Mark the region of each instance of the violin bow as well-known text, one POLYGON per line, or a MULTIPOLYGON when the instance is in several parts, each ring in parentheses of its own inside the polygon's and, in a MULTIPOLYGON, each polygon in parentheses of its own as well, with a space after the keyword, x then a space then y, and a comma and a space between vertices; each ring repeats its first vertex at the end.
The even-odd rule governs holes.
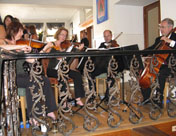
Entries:
POLYGON ((114 39, 115 40, 117 40, 123 33, 124 32, 120 32, 114 39))

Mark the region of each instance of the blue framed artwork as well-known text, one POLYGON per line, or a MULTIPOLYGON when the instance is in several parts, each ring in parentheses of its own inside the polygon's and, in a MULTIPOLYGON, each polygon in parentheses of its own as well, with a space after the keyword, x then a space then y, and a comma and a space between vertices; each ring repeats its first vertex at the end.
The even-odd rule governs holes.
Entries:
POLYGON ((97 24, 99 24, 107 20, 108 20, 108 5, 107 0, 96 0, 96 4, 97 8, 96 7, 97 11, 97 24))

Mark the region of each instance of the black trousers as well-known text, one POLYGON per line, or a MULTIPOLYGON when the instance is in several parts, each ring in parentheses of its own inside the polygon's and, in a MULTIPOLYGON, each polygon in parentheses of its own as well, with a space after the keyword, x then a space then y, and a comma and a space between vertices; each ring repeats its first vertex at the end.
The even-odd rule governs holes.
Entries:
MULTIPOLYGON (((74 84, 74 88, 75 98, 84 97, 85 97, 85 93, 83 85, 82 74, 81 76, 80 72, 72 70, 69 70, 68 77, 69 75, 69 78, 73 79, 74 84)), ((53 69, 47 69, 47 76, 49 77, 58 78, 57 74, 57 70, 53 69)), ((59 83, 61 83, 63 85, 61 91, 66 91, 66 86, 64 82, 63 81, 59 81, 59 83)))
MULTIPOLYGON (((27 109, 28 116, 31 117, 32 117, 32 113, 31 113, 34 102, 38 99, 37 98, 33 99, 32 100, 32 96, 30 88, 33 88, 34 86, 34 92, 32 93, 40 93, 39 89, 39 85, 35 82, 33 81, 31 82, 28 74, 19 74, 21 75, 17 75, 17 87, 20 88, 25 88, 26 90, 27 109)), ((35 108, 36 107, 38 108, 37 112, 41 112, 42 107, 45 103, 46 109, 46 113, 49 113, 57 110, 57 108, 54 96, 53 91, 51 87, 50 81, 44 76, 41 77, 43 78, 39 81, 44 83, 42 87, 43 91, 43 93, 45 96, 45 101, 40 101, 36 104, 35 108)), ((36 114, 37 116, 41 116, 40 114, 36 114)))
MULTIPOLYGON (((168 67, 168 65, 162 65, 160 68, 159 75, 158 80, 159 78, 159 88, 156 89, 158 93, 159 91, 160 95, 161 93, 160 98, 161 103, 163 100, 163 90, 164 92, 166 78, 170 75, 171 71, 168 67)), ((142 89, 142 93, 144 100, 144 101, 148 99, 150 96, 151 92, 151 88, 146 88, 148 89, 142 89)))

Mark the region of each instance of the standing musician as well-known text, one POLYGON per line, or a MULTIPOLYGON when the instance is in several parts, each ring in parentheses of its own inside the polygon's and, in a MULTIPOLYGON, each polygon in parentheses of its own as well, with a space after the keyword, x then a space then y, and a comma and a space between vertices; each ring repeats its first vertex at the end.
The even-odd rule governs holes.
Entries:
MULTIPOLYGON (((113 41, 112 38, 112 34, 111 30, 105 30, 103 33, 104 38, 105 42, 102 42, 99 47, 100 48, 105 48, 107 49, 111 47, 119 47, 119 46, 114 39, 113 41)), ((95 66, 95 70, 91 73, 91 77, 94 81, 96 77, 97 76, 101 74, 106 73, 107 73, 107 66, 104 65, 107 64, 108 64, 109 60, 110 59, 104 59, 102 60, 103 59, 99 60, 104 62, 102 63, 103 62, 99 63, 97 64, 99 65, 95 66)), ((108 84, 106 85, 107 87, 105 95, 105 99, 108 100, 109 94, 108 82, 105 82, 108 84)), ((115 81, 113 78, 109 77, 107 77, 107 81, 109 81, 111 80, 110 88, 111 87, 114 85, 115 81)), ((91 83, 89 80, 89 87, 91 91, 92 87, 91 89, 91 83)), ((97 61, 99 61, 97 57, 96 60, 97 61)), ((96 87, 96 85, 94 82, 94 86, 96 87)))
MULTIPOLYGON (((169 45, 171 49, 176 49, 176 34, 174 32, 170 33, 173 29, 174 25, 174 21, 173 20, 169 18, 166 18, 162 20, 159 26, 162 36, 158 37, 155 39, 155 43, 151 46, 145 49, 148 50, 155 50, 158 45, 162 40, 169 44, 169 45)), ((160 68, 159 73, 158 80, 159 78, 159 85, 160 87, 155 90, 160 93, 160 101, 153 101, 161 108, 163 108, 162 102, 163 100, 163 92, 165 85, 166 78, 168 77, 171 71, 170 70, 168 67, 168 59, 166 59, 166 62, 162 64, 160 68)), ((144 104, 145 104, 150 96, 151 90, 151 88, 146 88, 148 89, 142 89, 142 93, 144 100, 144 104)))
MULTIPOLYGON (((38 92, 39 87, 37 83, 35 82, 31 82, 30 79, 30 75, 26 72, 24 71, 23 66, 24 62, 26 61, 30 63, 34 63, 34 59, 27 59, 25 60, 17 60, 16 66, 17 72, 17 87, 20 88, 25 88, 26 90, 27 107, 27 111, 30 118, 30 123, 34 125, 38 125, 38 123, 33 117, 31 112, 34 101, 35 103, 35 98, 33 101, 32 96, 30 89, 31 87, 35 86, 34 91, 34 93, 38 92)), ((31 47, 26 45, 15 45, 17 40, 18 40, 22 37, 23 33, 23 25, 19 22, 11 22, 7 28, 7 32, 6 39, 0 42, 4 44, 4 47, 9 47, 9 45, 13 45, 17 52, 18 51, 17 49, 25 48, 23 49, 26 52, 24 53, 28 53, 31 51, 31 47), (16 48, 19 46, 21 46, 21 48, 16 48)), ((54 119, 56 119, 54 112, 56 110, 57 110, 56 104, 54 100, 54 96, 52 90, 51 85, 47 77, 42 76, 42 79, 40 79, 40 82, 44 82, 43 88, 43 92, 46 97, 45 97, 46 99, 45 104, 47 108, 46 112, 47 114, 47 116, 49 116, 54 119)), ((39 103, 37 104, 38 112, 41 111, 42 105, 39 103)))
POLYGON ((84 44, 85 48, 88 48, 89 46, 89 41, 87 37, 87 32, 84 31, 81 36, 82 38, 81 40, 81 44, 84 44))
MULTIPOLYGON (((58 29, 54 37, 57 40, 54 42, 50 42, 44 47, 42 51, 45 52, 54 53, 66 51, 66 49, 70 46, 70 42, 67 40, 66 40, 68 36, 68 30, 66 28, 62 27, 58 29)), ((81 98, 85 96, 85 90, 84 92, 82 77, 79 71, 74 70, 70 69, 68 74, 71 79, 73 79, 74 85, 74 90, 76 99, 76 103, 74 103, 80 106, 83 106, 83 101, 82 103, 81 98)), ((50 59, 48 66, 47 73, 48 77, 52 77, 57 78, 58 76, 56 67, 59 61, 57 61, 62 59, 60 58, 56 58, 58 59, 53 58, 55 59, 50 59)), ((84 46, 84 44, 80 44, 82 45, 77 49, 81 50, 84 46)), ((61 90, 66 91, 65 85, 64 85, 61 90)), ((63 81, 58 81, 61 82, 63 81)))

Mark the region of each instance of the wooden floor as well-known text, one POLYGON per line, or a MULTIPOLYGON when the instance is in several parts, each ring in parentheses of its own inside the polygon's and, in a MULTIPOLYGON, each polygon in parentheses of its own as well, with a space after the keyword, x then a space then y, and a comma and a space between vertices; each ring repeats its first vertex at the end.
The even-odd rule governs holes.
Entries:
MULTIPOLYGON (((151 120, 149 117, 148 112, 149 114, 150 105, 146 105, 146 106, 139 108, 141 109, 144 116, 143 120, 138 124, 131 124, 128 119, 129 117, 129 109, 127 109, 127 112, 123 112, 123 110, 125 106, 123 105, 122 104, 118 110, 117 110, 122 116, 123 120, 119 127, 117 128, 110 128, 107 124, 107 120, 108 114, 101 109, 99 108, 98 112, 95 114, 98 118, 100 122, 100 124, 98 128, 93 132, 87 132, 83 127, 83 118, 80 116, 76 114, 72 117, 72 119, 75 123, 76 124, 76 128, 71 135, 72 136, 133 136, 131 131, 132 130, 135 128, 143 127, 148 126, 157 126, 160 128, 165 128, 161 131, 163 131, 170 136, 176 136, 176 132, 172 132, 171 126, 172 127, 174 124, 176 127, 176 119, 168 117, 167 112, 163 110, 163 113, 161 117, 156 121, 151 120), (169 127, 168 125, 169 123, 169 127)), ((31 136, 31 129, 21 129, 22 135, 23 136, 31 136)), ((49 132, 49 136, 62 136, 62 134, 58 133, 53 134, 52 132, 49 132)), ((84 114, 84 111, 81 111, 79 112, 84 114)), ((134 136, 137 136, 136 133, 134 136)))
MULTIPOLYGON (((172 126, 176 126, 176 118, 172 118, 168 117, 166 109, 161 111, 163 112, 161 116, 158 120, 151 120, 149 116, 149 112, 151 107, 151 105, 149 104, 139 108, 142 112, 144 116, 143 120, 140 123, 136 124, 132 124, 129 120, 129 110, 125 105, 121 104, 119 108, 116 107, 116 112, 117 110, 122 117, 124 119, 118 128, 110 128, 107 124, 108 113, 104 111, 100 108, 98 108, 98 112, 94 113, 94 114, 98 119, 100 121, 100 125, 99 126, 94 132, 90 132, 86 131, 83 127, 83 122, 84 120, 82 116, 76 114, 72 117, 71 117, 74 122, 76 126, 76 129, 72 132, 71 136, 162 136, 161 134, 162 132, 167 134, 169 135, 162 135, 165 136, 176 136, 176 132, 172 132, 172 126), (138 128, 145 127, 151 127, 147 129, 145 128, 143 129, 145 130, 149 130, 153 126, 161 130, 161 133, 155 132, 159 134, 159 135, 154 134, 154 132, 152 129, 150 134, 147 134, 146 132, 142 133, 147 135, 143 135, 137 134, 138 128), (124 109, 127 109, 127 112, 123 112, 124 109), (153 135, 151 134, 153 131, 153 135)), ((21 129, 22 136, 31 136, 31 128, 27 129, 21 129)), ((49 136, 62 136, 62 134, 60 133, 55 133, 49 132, 49 136)), ((84 114, 86 113, 82 110, 81 109, 80 113, 84 114)), ((129 87, 125 85, 125 89, 129 90, 129 87)), ((130 93, 129 95, 127 90, 127 94, 125 95, 130 96, 130 93)), ((102 84, 100 82, 100 88, 102 84)))

